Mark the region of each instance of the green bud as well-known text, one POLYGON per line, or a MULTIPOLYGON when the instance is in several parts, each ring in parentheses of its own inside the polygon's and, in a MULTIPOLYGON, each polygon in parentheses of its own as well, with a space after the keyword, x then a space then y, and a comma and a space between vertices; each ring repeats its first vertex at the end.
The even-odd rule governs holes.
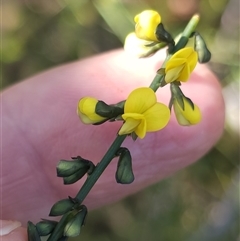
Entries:
POLYGON ((56 226, 58 223, 58 222, 50 220, 43 219, 43 220, 37 223, 36 226, 38 232, 40 236, 45 236, 50 234, 56 226))
POLYGON ((28 221, 27 234, 28 232, 28 241, 41 241, 40 236, 38 232, 36 227, 32 222, 28 221))
POLYGON ((73 209, 73 208, 75 204, 73 200, 74 199, 67 198, 69 199, 64 199, 57 202, 53 205, 50 211, 49 217, 50 216, 60 216, 66 213, 72 209, 73 209))
POLYGON ((75 215, 71 219, 66 225, 64 229, 64 236, 69 237, 75 237, 79 235, 81 230, 81 228, 85 223, 86 216, 87 214, 87 210, 86 206, 82 205, 81 208, 81 210, 75 215))
POLYGON ((165 42, 174 46, 175 44, 175 43, 172 37, 164 28, 163 24, 161 22, 157 27, 155 34, 158 40, 162 42, 165 42))
POLYGON ((204 40, 200 34, 196 32, 195 35, 195 49, 198 54, 198 59, 199 63, 205 63, 210 61, 211 57, 211 53, 208 49, 206 44, 204 40))
POLYGON ((71 175, 78 171, 78 170, 83 169, 83 171, 87 172, 87 168, 88 169, 90 164, 89 163, 90 161, 84 159, 79 156, 75 158, 71 158, 74 160, 60 160, 60 161, 57 166, 57 176, 60 177, 66 177, 71 175))
POLYGON ((117 169, 115 176, 117 183, 125 184, 129 184, 133 182, 134 180, 134 176, 132 168, 132 160, 131 155, 128 149, 126 148, 120 148, 117 154, 119 157, 117 169))
POLYGON ((57 176, 59 177, 63 177, 64 183, 65 184, 70 184, 74 183, 80 179, 87 173, 89 174, 94 170, 95 166, 91 161, 87 160, 84 159, 79 156, 75 158, 71 158, 74 159, 70 161, 66 160, 61 160, 58 165, 57 168, 57 176))

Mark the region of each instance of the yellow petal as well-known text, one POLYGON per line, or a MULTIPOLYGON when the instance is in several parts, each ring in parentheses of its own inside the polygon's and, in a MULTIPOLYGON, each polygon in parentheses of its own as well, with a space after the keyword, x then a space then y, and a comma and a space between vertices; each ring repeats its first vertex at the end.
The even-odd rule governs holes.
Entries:
POLYGON ((124 113, 137 113, 141 114, 143 113, 152 106, 156 103, 156 96, 154 92, 151 88, 146 87, 142 87, 142 88, 135 89, 135 90, 131 92, 126 101, 124 107, 124 113))
POLYGON ((181 65, 177 67, 169 70, 167 71, 165 77, 165 81, 166 83, 170 83, 176 80, 178 80, 183 68, 184 68, 184 65, 181 65))
POLYGON ((137 127, 141 122, 143 118, 144 118, 142 114, 132 113, 126 113, 128 114, 123 114, 122 117, 125 121, 120 130, 119 131, 119 135, 128 134, 132 133, 137 127))
POLYGON ((155 41, 158 42, 158 39, 157 39, 155 34, 157 26, 161 23, 161 16, 156 11, 150 10, 146 10, 141 13, 135 16, 134 20, 136 23, 135 27, 135 31, 137 36, 142 39, 155 41))
POLYGON ((152 43, 152 41, 149 41, 141 39, 137 37, 135 32, 131 32, 133 33, 128 34, 125 40, 124 46, 124 50, 128 53, 133 56, 140 57, 145 57, 150 52, 152 47, 150 47, 146 46, 152 43))
POLYGON ((140 123, 135 130, 136 135, 141 139, 143 139, 145 137, 147 130, 147 124, 145 118, 143 118, 140 123))
POLYGON ((144 114, 144 116, 146 120, 147 125, 146 127, 146 131, 149 132, 157 131, 165 127, 169 121, 170 117, 170 112, 169 108, 165 105, 161 103, 156 103, 154 106, 147 110, 144 114))
POLYGON ((186 47, 182 49, 181 49, 174 54, 171 58, 172 59, 180 58, 184 58, 186 59, 186 63, 189 65, 190 69, 190 73, 192 72, 196 65, 198 60, 197 52, 191 47, 186 47))
POLYGON ((193 48, 191 47, 187 47, 183 48, 177 51, 172 57, 173 58, 184 58, 188 59, 193 53, 194 52, 195 52, 193 48))
POLYGON ((190 69, 188 64, 184 65, 184 66, 181 72, 180 73, 180 74, 177 80, 180 81, 185 82, 189 79, 190 73, 190 69))
POLYGON ((194 52, 190 55, 192 56, 189 56, 188 60, 189 70, 190 68, 190 73, 193 71, 197 64, 198 60, 198 56, 196 51, 192 51, 194 52))
POLYGON ((165 72, 167 72, 171 69, 173 69, 182 65, 186 64, 186 59, 184 58, 175 58, 171 57, 168 61, 166 65, 165 72))
POLYGON ((95 113, 96 103, 97 105, 98 100, 94 98, 90 97, 85 97, 81 99, 80 99, 78 103, 77 113, 80 118, 81 119, 83 123, 87 124, 91 124, 99 122, 107 118, 102 117, 95 113))
POLYGON ((202 117, 201 118, 201 113, 199 108, 195 103, 193 109, 192 107, 188 101, 184 98, 183 97, 184 106, 184 110, 181 108, 177 101, 174 101, 173 107, 174 105, 174 110, 177 120, 180 125, 192 125, 196 124, 200 122, 202 117))

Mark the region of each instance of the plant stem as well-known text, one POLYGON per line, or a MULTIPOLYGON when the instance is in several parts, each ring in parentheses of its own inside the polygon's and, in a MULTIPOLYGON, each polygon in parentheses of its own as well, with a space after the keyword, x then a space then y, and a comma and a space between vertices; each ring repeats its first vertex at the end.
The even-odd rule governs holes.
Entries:
POLYGON ((182 48, 187 44, 188 40, 191 35, 195 30, 199 22, 200 18, 201 17, 197 14, 195 14, 190 20, 184 30, 182 34, 180 39, 173 49, 172 53, 174 53, 181 49, 182 48))
POLYGON ((127 135, 117 135, 117 136, 112 144, 102 159, 97 165, 93 172, 86 180, 82 187, 79 191, 75 198, 81 204, 91 189, 104 171, 114 157, 115 157, 116 153, 125 139, 127 135))
MULTIPOLYGON (((101 175, 112 160, 115 156, 116 153, 125 139, 127 135, 120 135, 122 136, 117 135, 117 136, 112 144, 102 159, 97 165, 91 175, 87 178, 82 187, 76 195, 75 199, 81 204, 88 194, 101 175)), ((189 22, 182 34, 180 39, 173 49, 171 53, 169 53, 162 66, 164 69, 168 60, 175 52, 184 47, 187 43, 188 39, 194 31, 199 21, 199 15, 194 15, 189 22)), ((52 234, 48 239, 48 241, 57 241, 62 237, 64 227, 69 218, 69 214, 65 214, 60 221, 56 227, 52 234)), ((164 79, 164 74, 157 73, 155 77, 150 85, 150 89, 151 88, 156 92, 161 85, 161 83, 164 79)))

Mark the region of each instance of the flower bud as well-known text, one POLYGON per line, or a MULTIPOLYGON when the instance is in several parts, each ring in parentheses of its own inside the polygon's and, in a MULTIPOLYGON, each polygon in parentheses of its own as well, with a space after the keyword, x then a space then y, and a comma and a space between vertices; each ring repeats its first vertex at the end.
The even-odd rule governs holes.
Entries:
POLYGON ((196 32, 195 35, 195 50, 197 51, 198 55, 198 59, 199 63, 205 63, 210 61, 211 57, 211 53, 208 49, 206 44, 204 40, 200 34, 196 32))
POLYGON ((51 234, 51 233, 58 223, 59 222, 55 221, 43 219, 43 220, 37 223, 36 226, 38 232, 40 236, 46 236, 50 234, 51 234))
POLYGON ((180 81, 185 82, 188 80, 191 73, 194 69, 197 63, 197 54, 192 47, 186 47, 182 49, 181 49, 172 55, 171 57, 166 64, 165 73, 165 81, 166 83, 170 83, 176 81, 180 81))
POLYGON ((41 239, 36 227, 33 223, 29 221, 28 224, 27 232, 28 234, 28 241, 41 241, 41 239))
POLYGON ((69 198, 67 199, 63 199, 55 203, 52 207, 50 211, 49 216, 60 216, 66 213, 72 209, 73 209, 73 208, 75 204, 73 199, 69 198))
POLYGON ((104 121, 106 118, 101 116, 97 114, 96 113, 95 109, 98 102, 98 100, 94 98, 90 97, 85 97, 81 99, 80 99, 78 104, 77 113, 81 120, 84 124, 92 124, 104 121))
POLYGON ((83 177, 86 173, 91 174, 92 171, 94 170, 95 166, 91 161, 87 160, 84 159, 79 156, 75 158, 71 158, 74 159, 70 161, 66 160, 60 160, 60 161, 57 166, 57 176, 59 177, 63 177, 64 184, 70 184, 74 183, 83 177))
POLYGON ((157 43, 156 41, 154 45, 152 41, 150 41, 138 38, 135 32, 131 32, 133 33, 128 34, 125 40, 124 46, 124 50, 131 56, 140 58, 147 57, 153 54, 159 50, 160 49, 166 46, 166 43, 157 43))
POLYGON ((159 42, 158 38, 157 40, 156 31, 157 27, 161 22, 161 17, 158 12, 151 10, 146 10, 135 16, 134 20, 136 24, 135 27, 135 32, 138 38, 146 40, 151 41, 159 42))
POLYGON ((172 97, 170 103, 170 109, 172 104, 173 106, 175 114, 175 115, 179 124, 184 126, 198 124, 201 120, 201 113, 199 107, 190 100, 192 99, 187 98, 182 92, 178 85, 172 84, 171 85, 171 91, 172 97))
POLYGON ((119 152, 118 153, 119 157, 117 169, 115 177, 117 182, 118 183, 125 184, 129 184, 133 182, 134 180, 134 176, 132 168, 132 160, 131 155, 128 149, 126 148, 120 148, 119 152))
POLYGON ((66 225, 64 229, 64 236, 69 237, 75 237, 79 235, 81 230, 81 228, 85 223, 86 218, 87 214, 87 210, 86 206, 82 205, 81 206, 81 210, 76 213, 66 225))

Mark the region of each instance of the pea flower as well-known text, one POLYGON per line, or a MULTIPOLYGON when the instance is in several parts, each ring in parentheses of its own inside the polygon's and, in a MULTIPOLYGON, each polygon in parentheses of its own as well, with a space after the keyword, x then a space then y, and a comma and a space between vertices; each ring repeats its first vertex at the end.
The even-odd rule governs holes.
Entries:
POLYGON ((155 53, 157 51, 167 45, 164 43, 157 43, 153 45, 152 46, 152 41, 148 41, 143 39, 138 38, 135 32, 132 32, 128 34, 125 40, 124 46, 124 50, 129 54, 132 56, 139 57, 139 58, 148 56, 155 53))
POLYGON ((155 33, 156 33, 157 26, 161 23, 161 17, 158 12, 151 10, 146 10, 135 16, 134 20, 136 24, 135 27, 135 31, 138 38, 146 40, 151 41, 159 42, 155 33))
POLYGON ((166 83, 170 83, 174 81, 180 81, 185 82, 188 80, 191 73, 194 69, 196 65, 198 60, 198 56, 195 50, 191 47, 187 47, 178 51, 174 54, 171 57, 166 64, 165 73, 165 81, 166 83))
POLYGON ((106 119, 106 118, 99 115, 95 113, 96 106, 98 102, 98 100, 94 98, 90 97, 85 97, 81 99, 80 100, 78 104, 77 113, 81 120, 84 124, 92 124, 100 122, 106 119))
POLYGON ((124 107, 124 113, 122 116, 123 120, 125 121, 118 133, 120 135, 129 134, 133 132, 140 138, 143 139, 147 132, 152 132, 160 130, 166 126, 170 118, 170 111, 168 107, 161 103, 158 103, 156 96, 154 92, 151 88, 145 87, 135 89, 135 90, 131 92, 126 101, 124 107))
POLYGON ((176 117, 179 124, 184 126, 188 125, 192 125, 196 124, 200 122, 202 117, 201 118, 201 113, 199 107, 195 104, 188 98, 184 96, 182 96, 182 99, 181 104, 179 100, 180 99, 174 98, 173 102, 173 106, 176 117))

